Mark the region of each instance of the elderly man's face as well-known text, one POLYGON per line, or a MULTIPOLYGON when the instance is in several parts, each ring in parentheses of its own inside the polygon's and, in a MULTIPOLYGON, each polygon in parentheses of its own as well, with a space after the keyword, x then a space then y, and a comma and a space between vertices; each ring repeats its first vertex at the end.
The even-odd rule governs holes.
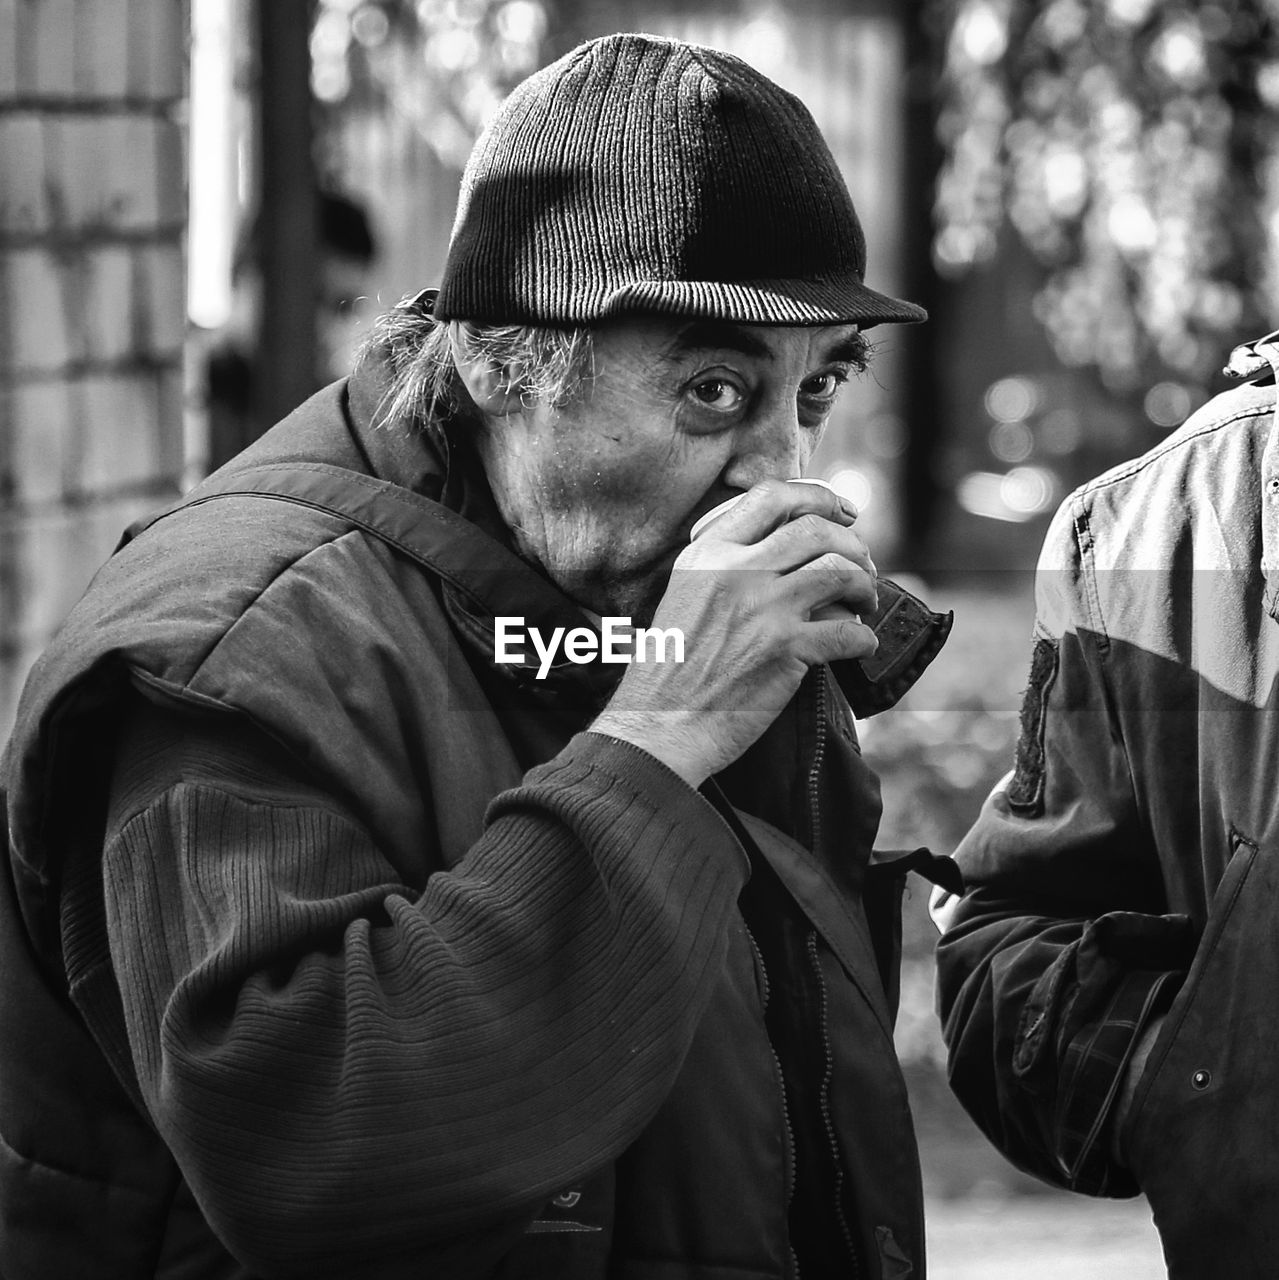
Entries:
POLYGON ((724 499, 767 478, 798 478, 819 440, 842 384, 859 369, 861 343, 854 326, 772 327, 697 321, 634 319, 603 326, 596 334, 594 378, 572 402, 558 409, 536 402, 489 421, 479 446, 497 502, 524 555, 540 564, 574 600, 600 613, 649 619, 696 518, 724 499))

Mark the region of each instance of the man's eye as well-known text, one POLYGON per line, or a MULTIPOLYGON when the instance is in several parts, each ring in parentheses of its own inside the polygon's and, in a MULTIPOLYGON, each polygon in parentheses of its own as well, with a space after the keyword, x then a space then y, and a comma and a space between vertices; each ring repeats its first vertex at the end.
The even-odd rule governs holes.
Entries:
POLYGON ((841 371, 834 370, 814 375, 802 383, 802 392, 806 398, 813 400, 833 400, 847 380, 848 375, 841 371))
POLYGON ((734 383, 722 378, 709 378, 694 384, 691 390, 694 397, 701 405, 721 413, 730 413, 739 409, 746 397, 742 389, 734 383))

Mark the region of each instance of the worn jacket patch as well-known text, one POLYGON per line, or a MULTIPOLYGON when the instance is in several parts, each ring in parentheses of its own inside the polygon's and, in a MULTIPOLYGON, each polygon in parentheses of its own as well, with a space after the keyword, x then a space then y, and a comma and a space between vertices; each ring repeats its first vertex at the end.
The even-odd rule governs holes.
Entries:
POLYGON ((1036 817, 1042 815, 1046 770, 1044 740, 1048 697, 1057 673, 1059 660, 1059 641, 1046 637, 1035 637, 1028 686, 1025 693, 1020 714, 1020 732, 1015 754, 1013 775, 1006 792, 1008 804, 1014 813, 1026 817, 1036 817))

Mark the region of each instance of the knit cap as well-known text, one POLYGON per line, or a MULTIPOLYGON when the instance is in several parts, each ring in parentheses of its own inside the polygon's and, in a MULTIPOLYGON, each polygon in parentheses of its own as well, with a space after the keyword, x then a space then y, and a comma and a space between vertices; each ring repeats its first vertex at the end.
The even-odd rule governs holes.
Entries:
POLYGON ((787 325, 915 321, 927 318, 924 309, 865 287, 866 241, 843 178, 810 113, 799 100, 740 59, 716 50, 644 34, 615 34, 585 43, 517 86, 474 148, 463 177, 458 213, 434 313, 438 319, 572 326, 637 313, 787 325))

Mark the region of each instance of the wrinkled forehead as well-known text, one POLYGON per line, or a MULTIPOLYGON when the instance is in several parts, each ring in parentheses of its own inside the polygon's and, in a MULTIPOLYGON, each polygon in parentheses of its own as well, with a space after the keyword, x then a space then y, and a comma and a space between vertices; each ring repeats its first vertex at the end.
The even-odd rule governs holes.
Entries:
POLYGON ((772 361, 788 351, 805 349, 810 353, 819 352, 823 359, 855 361, 865 352, 865 342, 855 325, 772 326, 748 324, 725 320, 696 319, 689 321, 671 323, 666 350, 671 357, 707 351, 729 351, 764 361, 772 361))

